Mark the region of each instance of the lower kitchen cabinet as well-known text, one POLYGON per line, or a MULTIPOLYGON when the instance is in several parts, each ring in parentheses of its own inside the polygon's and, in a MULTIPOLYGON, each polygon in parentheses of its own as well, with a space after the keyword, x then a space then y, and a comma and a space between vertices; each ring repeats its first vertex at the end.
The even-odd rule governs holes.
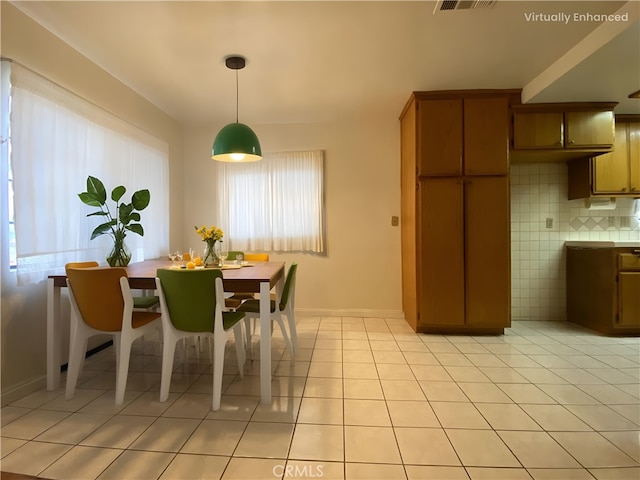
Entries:
POLYGON ((575 323, 609 335, 640 335, 640 249, 631 247, 605 247, 591 248, 571 246, 567 248, 566 282, 567 288, 567 318, 569 322, 575 323))

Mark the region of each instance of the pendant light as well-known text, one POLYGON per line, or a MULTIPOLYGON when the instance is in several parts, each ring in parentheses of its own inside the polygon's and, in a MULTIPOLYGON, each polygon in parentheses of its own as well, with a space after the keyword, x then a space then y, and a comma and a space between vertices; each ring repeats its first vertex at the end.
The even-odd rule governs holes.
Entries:
POLYGON ((236 122, 228 124, 220 130, 215 139, 212 148, 212 159, 223 162, 251 162, 261 160, 262 156, 260 144, 257 136, 249 126, 238 122, 238 70, 245 68, 246 60, 244 57, 236 56, 230 56, 225 59, 225 63, 228 68, 236 71, 236 122))

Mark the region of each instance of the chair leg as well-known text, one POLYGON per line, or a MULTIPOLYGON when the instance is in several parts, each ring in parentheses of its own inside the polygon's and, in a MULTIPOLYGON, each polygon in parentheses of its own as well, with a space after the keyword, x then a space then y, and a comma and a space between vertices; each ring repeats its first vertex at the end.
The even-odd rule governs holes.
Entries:
POLYGON ((130 357, 132 340, 127 339, 123 341, 122 337, 119 342, 120 346, 120 355, 118 355, 118 361, 116 381, 116 394, 115 403, 117 407, 123 404, 128 375, 130 357))
POLYGON ((216 411, 220 409, 222 382, 224 361, 224 357, 226 342, 226 332, 222 331, 214 334, 214 352, 213 375, 213 391, 212 410, 216 411))
POLYGON ((251 318, 249 317, 245 317, 244 319, 245 327, 246 345, 246 349, 250 351, 251 349, 251 338, 252 334, 251 329, 251 318))
POLYGON ((278 324, 283 336, 287 350, 288 350, 292 358, 293 362, 295 359, 293 347, 285 326, 281 315, 277 314, 272 317, 272 325, 274 319, 278 324))
POLYGON ((244 342, 242 328, 242 324, 238 323, 234 328, 235 345, 238 364, 239 373, 241 378, 245 377, 244 376, 244 367, 246 360, 246 354, 244 346, 244 342))
POLYGON ((74 397, 77 382, 83 361, 83 358, 86 352, 87 338, 86 338, 80 343, 77 338, 79 334, 76 330, 71 336, 70 350, 66 381, 65 398, 68 400, 74 397))
POLYGON ((287 318, 289 327, 289 332, 293 348, 294 354, 298 349, 298 345, 297 330, 295 320, 295 315, 292 313, 286 313, 287 318))
POLYGON ((165 402, 168 398, 173 367, 176 343, 176 339, 169 339, 167 335, 165 335, 165 340, 163 346, 162 371, 161 374, 160 402, 165 402))

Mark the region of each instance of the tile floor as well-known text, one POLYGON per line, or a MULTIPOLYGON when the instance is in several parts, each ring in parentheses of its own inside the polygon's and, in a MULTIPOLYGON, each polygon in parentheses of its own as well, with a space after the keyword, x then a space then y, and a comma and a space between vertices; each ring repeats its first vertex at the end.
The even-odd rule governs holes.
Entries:
POLYGON ((343 318, 299 318, 299 351, 294 364, 284 351, 282 339, 274 332, 273 403, 265 406, 259 403, 259 367, 257 359, 246 365, 244 380, 238 376, 232 345, 226 355, 223 406, 219 412, 210 411, 212 382, 207 352, 196 358, 194 346, 178 350, 169 401, 159 403, 160 344, 148 341, 135 345, 124 407, 114 408, 115 363, 112 346, 88 359, 74 399, 66 402, 62 388, 52 392, 40 391, 2 408, 2 470, 54 479, 271 479, 282 478, 347 479, 640 480, 640 338, 608 338, 565 323, 516 321, 504 336, 454 336, 414 334, 401 319, 343 318))

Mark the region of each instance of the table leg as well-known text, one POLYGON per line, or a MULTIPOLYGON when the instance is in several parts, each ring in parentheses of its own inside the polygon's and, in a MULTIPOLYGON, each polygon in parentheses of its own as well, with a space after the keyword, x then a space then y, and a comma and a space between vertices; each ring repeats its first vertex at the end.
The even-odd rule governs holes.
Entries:
POLYGON ((261 403, 266 404, 271 404, 271 327, 270 304, 270 282, 260 282, 260 361, 261 403))
POLYGON ((61 342, 60 315, 60 288, 54 285, 54 279, 49 277, 47 287, 47 352, 46 359, 47 390, 56 390, 60 385, 61 374, 60 373, 61 342))

